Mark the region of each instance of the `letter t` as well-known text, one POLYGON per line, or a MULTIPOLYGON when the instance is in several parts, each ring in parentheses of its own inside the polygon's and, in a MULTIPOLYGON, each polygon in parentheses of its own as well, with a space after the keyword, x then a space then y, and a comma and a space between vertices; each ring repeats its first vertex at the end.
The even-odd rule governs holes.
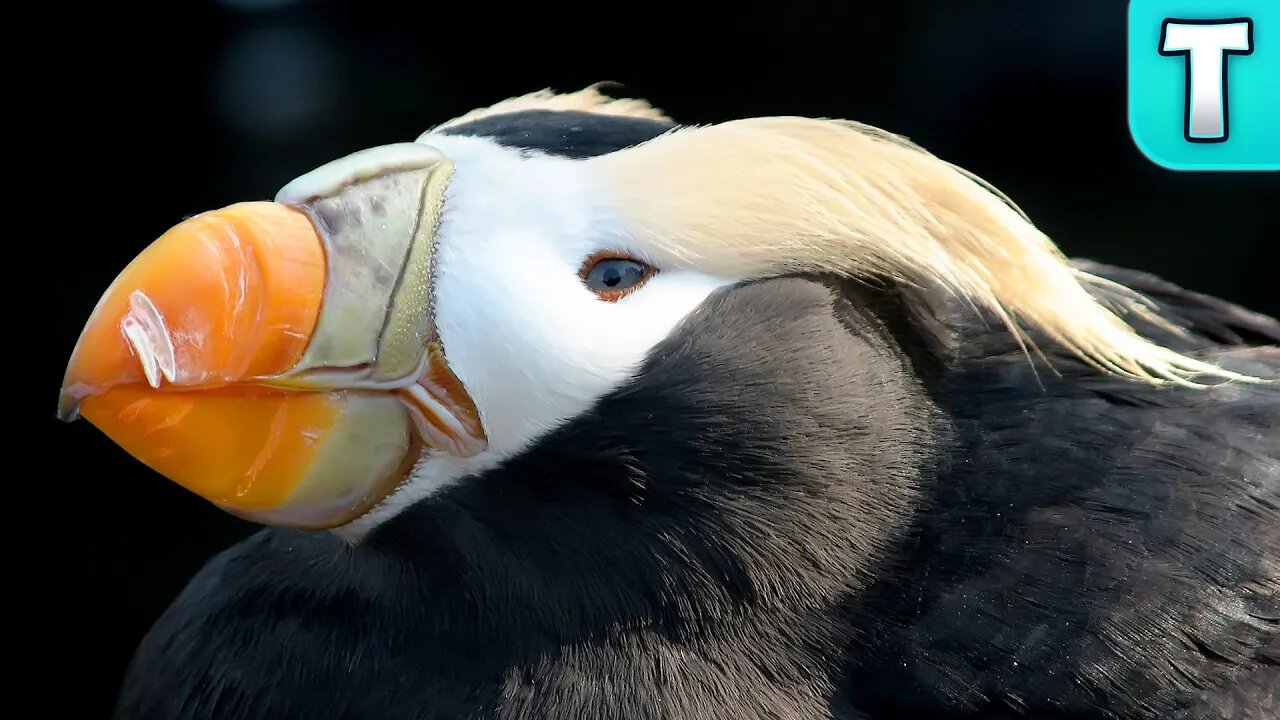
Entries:
POLYGON ((1253 52, 1252 31, 1252 20, 1245 18, 1222 20, 1181 20, 1172 18, 1164 20, 1159 51, 1162 55, 1186 55, 1186 104, 1185 137, 1190 142, 1225 142, 1229 136, 1228 103, 1228 72, 1227 55, 1247 55, 1253 52))

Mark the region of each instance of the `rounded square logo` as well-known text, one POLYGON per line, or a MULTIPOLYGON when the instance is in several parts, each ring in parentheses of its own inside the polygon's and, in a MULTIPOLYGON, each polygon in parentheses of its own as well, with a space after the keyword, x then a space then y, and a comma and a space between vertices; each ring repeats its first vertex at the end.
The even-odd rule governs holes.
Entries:
POLYGON ((1139 150, 1158 165, 1175 170, 1280 170, 1280 0, 1130 0, 1128 23, 1128 117, 1131 134, 1139 150))

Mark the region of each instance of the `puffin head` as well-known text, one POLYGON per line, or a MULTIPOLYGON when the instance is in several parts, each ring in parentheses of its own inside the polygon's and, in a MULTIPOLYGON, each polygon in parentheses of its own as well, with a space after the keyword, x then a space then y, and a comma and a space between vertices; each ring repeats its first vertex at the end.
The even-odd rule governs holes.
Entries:
POLYGON ((426 498, 524 458, 568 424, 610 419, 600 408, 624 395, 634 410, 627 424, 600 429, 619 452, 663 453, 662 443, 698 435, 699 447, 669 457, 734 472, 722 455, 785 452, 781 443, 752 448, 732 431, 771 422, 780 438, 831 429, 838 420, 802 410, 812 389, 796 389, 797 374, 820 383, 824 360, 840 350, 781 321, 815 298, 797 290, 760 296, 759 284, 783 277, 827 277, 921 288, 955 297, 996 316, 1032 351, 1027 327, 1098 368, 1143 382, 1189 384, 1199 377, 1239 377, 1142 339, 1120 316, 1148 312, 1140 297, 1123 296, 1120 307, 1104 307, 1087 289, 1096 279, 1074 268, 1016 207, 981 181, 899 137, 855 123, 794 117, 753 118, 706 126, 678 126, 646 102, 610 99, 593 87, 574 93, 537 92, 438 125, 414 141, 363 150, 315 169, 282 187, 273 201, 238 204, 185 219, 141 252, 102 295, 71 356, 59 402, 60 418, 84 417, 139 461, 231 513, 265 524, 333 530, 354 541, 426 498), (667 432, 637 436, 646 416, 667 432), (644 409, 661 395, 676 414, 644 409))

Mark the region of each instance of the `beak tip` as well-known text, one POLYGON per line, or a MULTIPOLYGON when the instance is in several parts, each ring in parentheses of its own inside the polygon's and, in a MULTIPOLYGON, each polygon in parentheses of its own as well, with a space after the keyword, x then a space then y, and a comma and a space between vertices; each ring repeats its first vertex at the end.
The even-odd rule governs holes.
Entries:
POLYGON ((64 387, 59 393, 59 397, 56 418, 61 421, 67 423, 71 423, 80 418, 80 411, 81 399, 64 387))

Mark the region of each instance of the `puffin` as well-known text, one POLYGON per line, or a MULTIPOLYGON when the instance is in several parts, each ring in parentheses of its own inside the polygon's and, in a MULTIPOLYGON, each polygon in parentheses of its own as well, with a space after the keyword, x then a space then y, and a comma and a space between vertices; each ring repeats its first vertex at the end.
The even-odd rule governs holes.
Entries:
POLYGON ((684 126, 645 100, 613 97, 594 85, 575 92, 533 91, 438 124, 415 140, 360 150, 288 181, 271 201, 246 201, 184 219, 145 248, 100 296, 70 356, 57 407, 60 419, 84 418, 142 465, 260 528, 210 559, 142 638, 117 695, 118 720, 414 719, 701 720, 825 719, 1260 720, 1277 717, 1280 694, 1280 321, 1137 270, 1067 256, 999 189, 893 132, 839 119, 777 116, 684 126))

